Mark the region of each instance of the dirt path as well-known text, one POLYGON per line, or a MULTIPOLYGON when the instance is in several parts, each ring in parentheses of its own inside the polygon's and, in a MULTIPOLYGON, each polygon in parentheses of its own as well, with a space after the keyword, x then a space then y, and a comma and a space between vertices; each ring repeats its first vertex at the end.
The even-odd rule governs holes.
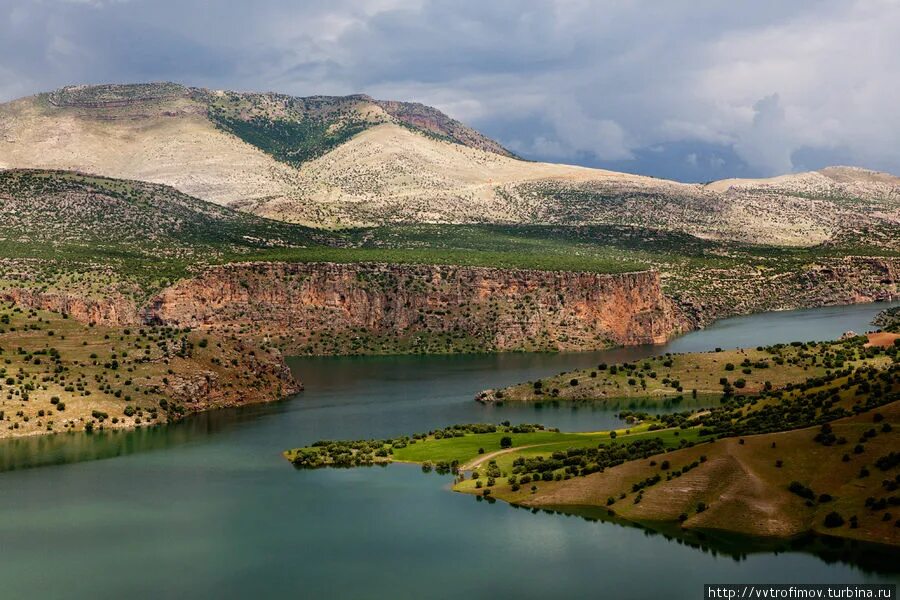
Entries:
POLYGON ((551 443, 547 443, 543 444, 534 444, 507 448, 481 455, 465 464, 459 467, 459 471, 469 471, 475 469, 485 462, 504 454, 524 449, 553 444, 551 443))

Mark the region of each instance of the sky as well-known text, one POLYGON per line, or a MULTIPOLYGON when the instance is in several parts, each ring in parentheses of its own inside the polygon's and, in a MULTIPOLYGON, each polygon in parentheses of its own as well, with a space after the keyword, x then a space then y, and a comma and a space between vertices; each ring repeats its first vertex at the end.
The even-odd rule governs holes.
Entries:
POLYGON ((900 0, 321 0, 0 0, 0 101, 79 83, 167 81, 220 89, 281 92, 297 95, 366 93, 377 98, 423 102, 436 107, 492 137, 525 158, 596 166, 686 181, 767 176, 844 164, 900 173, 900 0))

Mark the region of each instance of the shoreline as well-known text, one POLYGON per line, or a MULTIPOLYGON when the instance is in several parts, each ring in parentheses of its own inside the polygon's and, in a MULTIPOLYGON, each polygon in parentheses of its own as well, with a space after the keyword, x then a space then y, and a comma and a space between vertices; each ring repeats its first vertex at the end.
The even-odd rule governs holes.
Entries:
MULTIPOLYGON (((630 347, 618 345, 595 350, 571 351, 541 351, 537 352, 517 351, 488 351, 476 353, 454 353, 430 354, 424 355, 430 357, 457 357, 483 355, 526 354, 545 354, 552 355, 569 354, 578 355, 630 347)), ((733 318, 740 318, 756 316, 768 313, 777 313, 812 310, 841 306, 852 307, 867 305, 900 305, 897 301, 886 302, 875 301, 810 308, 788 309, 728 317, 691 331, 676 335, 668 343, 691 333, 704 330, 717 323, 733 318)), ((191 415, 215 411, 220 408, 238 408, 255 404, 285 401, 303 390, 303 384, 295 380, 297 388, 276 398, 246 403, 238 402, 221 406, 213 406, 191 411, 191 415)), ((311 356, 297 355, 284 356, 283 360, 288 371, 287 361, 297 359, 301 360, 309 358, 332 358, 337 360, 349 358, 385 357, 394 356, 398 357, 419 356, 416 354, 404 353, 402 354, 369 354, 347 355, 336 354, 311 356)), ((19 433, 15 430, 0 429, 0 440, 19 439, 51 435, 65 431, 27 431, 19 433)), ((127 423, 113 424, 108 422, 103 425, 102 431, 128 432, 141 428, 127 423)), ((152 424, 155 426, 176 424, 183 419, 177 421, 152 424)), ((665 399, 670 395, 659 393, 659 399, 665 399)), ((652 344, 651 346, 662 348, 667 344, 652 344)), ((80 432, 85 432, 81 427, 80 432)))

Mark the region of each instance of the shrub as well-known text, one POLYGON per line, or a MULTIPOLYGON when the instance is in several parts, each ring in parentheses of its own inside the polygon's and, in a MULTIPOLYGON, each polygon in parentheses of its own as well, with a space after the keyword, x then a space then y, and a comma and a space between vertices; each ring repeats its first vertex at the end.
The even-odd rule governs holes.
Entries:
POLYGON ((813 500, 815 498, 815 494, 812 489, 809 488, 797 481, 792 481, 789 485, 788 489, 793 493, 801 497, 809 500, 813 500))
POLYGON ((842 516, 838 513, 836 511, 832 511, 825 516, 824 523, 825 527, 832 528, 840 527, 844 524, 844 520, 842 516))

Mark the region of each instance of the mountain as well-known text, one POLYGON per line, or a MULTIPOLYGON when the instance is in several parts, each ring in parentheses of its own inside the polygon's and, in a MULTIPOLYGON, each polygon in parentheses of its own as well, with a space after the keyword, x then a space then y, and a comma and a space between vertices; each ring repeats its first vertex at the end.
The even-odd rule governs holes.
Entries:
POLYGON ((0 105, 0 168, 71 169, 108 176, 166 184, 192 196, 275 219, 319 227, 379 225, 391 223, 474 223, 632 226, 687 233, 702 238, 790 246, 859 241, 897 250, 896 228, 900 222, 900 178, 862 169, 839 167, 760 180, 726 180, 700 185, 579 167, 520 160, 496 142, 436 110, 420 104, 376 100, 364 95, 295 97, 280 94, 215 91, 167 83, 123 85, 73 86, 0 105))

